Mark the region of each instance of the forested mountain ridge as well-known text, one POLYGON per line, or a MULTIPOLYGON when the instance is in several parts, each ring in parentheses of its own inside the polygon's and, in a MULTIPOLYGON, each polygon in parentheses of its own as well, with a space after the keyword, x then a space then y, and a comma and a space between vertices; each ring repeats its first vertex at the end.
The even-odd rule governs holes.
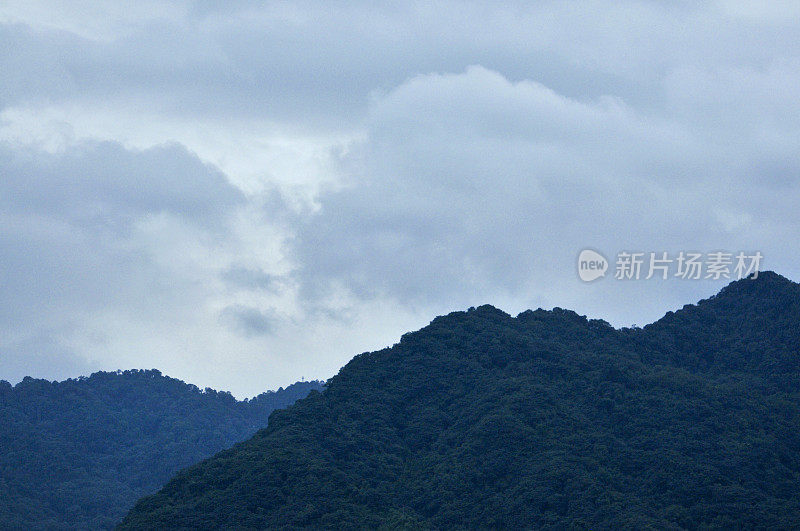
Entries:
POLYGON ((717 373, 734 370, 752 372, 781 379, 796 374, 800 369, 798 330, 800 326, 800 285, 772 272, 761 272, 756 280, 747 279, 732 283, 715 296, 667 315, 645 328, 640 337, 651 344, 650 353, 657 352, 661 355, 653 360, 692 369, 704 369, 717 373))
POLYGON ((643 329, 614 329, 603 321, 589 320, 565 309, 527 311, 514 318, 488 305, 438 318, 390 348, 357 356, 327 384, 327 389, 271 416, 269 426, 247 441, 179 473, 158 493, 140 500, 121 525, 121 529, 322 527, 485 528, 757 528, 788 529, 800 526, 800 380, 797 361, 800 349, 800 286, 771 272, 737 281, 712 298, 670 314, 643 329))
POLYGON ((90 376, 58 382, 28 378, 14 386, 0 380, 0 529, 92 529, 113 527, 138 498, 157 489, 176 472, 244 439, 266 425, 269 414, 276 408, 285 407, 323 385, 319 382, 304 382, 261 394, 252 400, 238 401, 229 393, 204 389, 162 375, 156 369, 96 373, 90 376))

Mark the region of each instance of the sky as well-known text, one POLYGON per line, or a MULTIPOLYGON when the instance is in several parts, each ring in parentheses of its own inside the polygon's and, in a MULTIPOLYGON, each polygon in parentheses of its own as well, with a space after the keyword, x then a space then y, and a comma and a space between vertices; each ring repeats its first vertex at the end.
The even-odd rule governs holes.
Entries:
POLYGON ((799 281, 796 246, 800 231, 800 6, 795 2, 441 2, 71 1, 4 0, 0 7, 0 379, 16 382, 26 375, 58 380, 104 370, 157 367, 165 374, 246 397, 302 379, 327 379, 356 354, 389 346, 442 314, 490 303, 514 315, 528 308, 567 308, 618 326, 642 325, 721 290, 730 278, 643 278, 614 279, 620 252, 678 256, 680 252, 762 254, 760 266, 799 281), (588 283, 579 278, 576 260, 583 249, 597 250, 608 262, 606 275, 588 283))

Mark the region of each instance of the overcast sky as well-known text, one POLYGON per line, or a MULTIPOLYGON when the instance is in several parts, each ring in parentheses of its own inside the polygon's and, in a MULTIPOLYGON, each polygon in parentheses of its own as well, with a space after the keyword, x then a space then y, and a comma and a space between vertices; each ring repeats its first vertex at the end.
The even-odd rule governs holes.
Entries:
POLYGON ((355 354, 388 346, 437 315, 489 302, 514 315, 527 308, 565 307, 619 326, 642 325, 721 289, 727 280, 614 280, 617 252, 761 251, 763 268, 800 280, 797 246, 800 236, 800 10, 796 2, 505 2, 429 2, 71 1, 2 0, 0 15, 0 378, 15 382, 27 375, 57 379, 122 368, 156 368, 187 381, 248 396, 301 379, 330 377, 355 354), (598 249, 612 262, 607 277, 585 284, 577 276, 576 259, 582 248, 598 249))

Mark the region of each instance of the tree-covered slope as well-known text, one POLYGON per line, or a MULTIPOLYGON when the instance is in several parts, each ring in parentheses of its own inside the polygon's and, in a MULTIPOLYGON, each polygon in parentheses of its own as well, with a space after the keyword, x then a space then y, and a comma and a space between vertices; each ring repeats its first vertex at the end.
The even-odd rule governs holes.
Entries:
POLYGON ((122 529, 193 528, 453 528, 757 528, 784 529, 800 527, 800 405, 798 285, 774 274, 762 274, 759 279, 737 281, 712 299, 682 309, 645 328, 615 330, 603 321, 588 320, 564 309, 527 311, 514 318, 488 305, 438 318, 390 348, 357 356, 329 381, 326 389, 271 415, 269 425, 249 440, 179 473, 158 493, 140 500, 121 525, 122 529))
POLYGON ((140 496, 154 492, 179 470, 247 438, 266 425, 269 414, 276 408, 285 407, 322 385, 318 382, 298 383, 277 391, 264 393, 249 401, 238 401, 228 393, 205 390, 151 371, 100 372, 88 377, 57 382, 27 378, 14 387, 0 380, 0 529, 92 529, 113 527, 140 496))

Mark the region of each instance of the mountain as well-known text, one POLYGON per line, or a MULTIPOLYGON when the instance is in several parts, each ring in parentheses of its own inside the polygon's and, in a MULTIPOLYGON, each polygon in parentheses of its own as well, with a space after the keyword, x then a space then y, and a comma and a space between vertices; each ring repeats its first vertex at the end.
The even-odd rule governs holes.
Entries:
POLYGON ((717 295, 694 306, 688 305, 678 312, 670 312, 663 318, 647 327, 642 337, 651 343, 649 350, 658 354, 651 360, 682 367, 691 370, 703 370, 721 374, 731 371, 743 371, 768 377, 772 385, 788 377, 787 385, 797 383, 792 379, 800 369, 800 360, 797 328, 800 324, 800 285, 772 272, 762 272, 755 281, 747 279, 730 284, 717 295))
POLYGON ((8 382, 0 381, 0 529, 93 529, 114 527, 140 496, 155 491, 179 470, 249 437, 267 424, 268 414, 322 388, 321 382, 297 383, 276 392, 266 392, 251 400, 237 401, 231 394, 208 389, 204 391, 154 370, 99 372, 90 376, 58 382, 27 378, 13 387, 8 382))
POLYGON ((800 527, 800 330, 800 286, 774 273, 763 273, 756 279, 737 280, 714 297, 670 314, 643 329, 619 329, 563 309, 527 311, 514 318, 488 305, 440 317, 390 348, 357 356, 327 383, 326 389, 271 415, 269 425, 248 440, 176 475, 160 492, 140 500, 120 525, 120 529, 213 528, 630 528, 643 529, 756 528, 787 529, 800 527))

